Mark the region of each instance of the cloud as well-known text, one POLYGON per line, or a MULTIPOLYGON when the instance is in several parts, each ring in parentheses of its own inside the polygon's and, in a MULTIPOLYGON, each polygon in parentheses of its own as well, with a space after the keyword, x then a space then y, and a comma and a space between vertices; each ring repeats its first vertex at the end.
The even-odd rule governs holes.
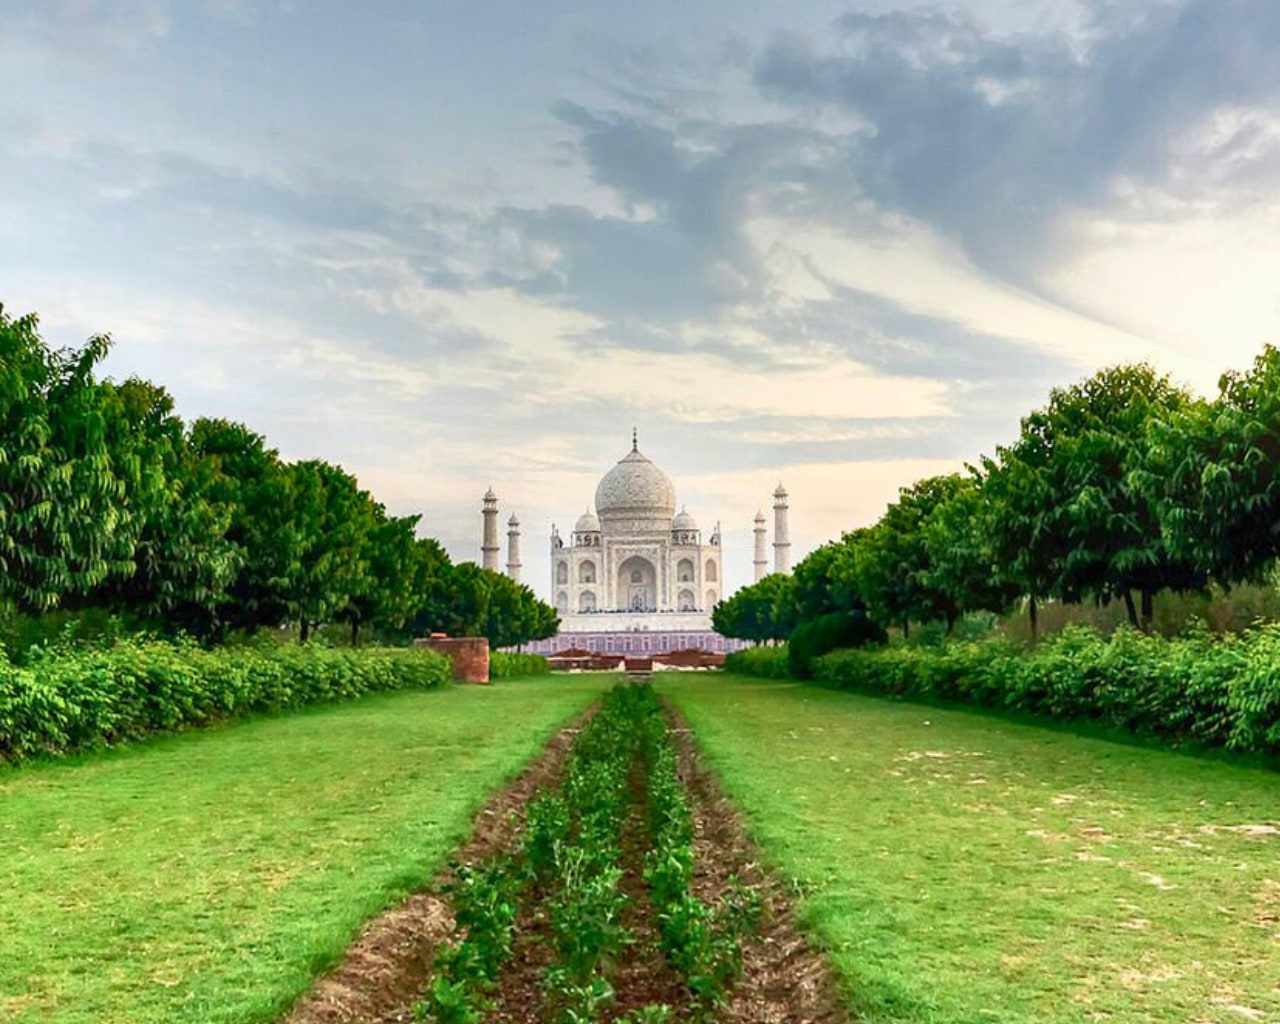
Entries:
POLYGON ((1056 218, 1073 209, 1141 202, 1153 191, 1179 202, 1239 203, 1257 194, 1260 178, 1274 184, 1280 154, 1273 127, 1280 91, 1280 64, 1273 59, 1280 40, 1280 7, 1268 0, 1192 0, 1179 4, 1146 4, 1141 18, 1097 17, 1084 37, 1055 34, 1000 36, 970 17, 932 12, 844 15, 829 39, 777 38, 764 50, 755 77, 770 97, 798 109, 838 108, 857 121, 843 141, 848 170, 874 202, 917 218, 960 242, 979 263, 1015 280, 1026 281, 1042 262, 1059 255, 1050 245, 1056 218))

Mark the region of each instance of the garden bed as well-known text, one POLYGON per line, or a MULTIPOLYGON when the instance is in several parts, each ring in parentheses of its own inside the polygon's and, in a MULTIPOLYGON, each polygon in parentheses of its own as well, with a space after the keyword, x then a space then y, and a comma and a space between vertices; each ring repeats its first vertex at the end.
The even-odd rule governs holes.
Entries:
POLYGON ((623 685, 611 692, 590 724, 561 733, 540 759, 484 809, 475 834, 455 856, 455 869, 436 886, 371 923, 340 966, 284 1018, 285 1024, 335 1024, 421 1020, 449 1023, 609 1021, 840 1022, 848 1020, 824 959, 803 940, 795 926, 784 887, 762 867, 736 813, 699 762, 687 728, 659 703, 650 686, 623 685))

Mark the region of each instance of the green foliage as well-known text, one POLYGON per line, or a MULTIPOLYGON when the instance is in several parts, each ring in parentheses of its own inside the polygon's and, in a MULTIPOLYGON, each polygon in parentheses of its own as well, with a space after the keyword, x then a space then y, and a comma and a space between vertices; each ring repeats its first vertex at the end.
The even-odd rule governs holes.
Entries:
POLYGON ((794 627, 796 620, 795 590, 793 578, 783 574, 769 574, 750 586, 741 589, 728 599, 718 602, 712 612, 713 628, 722 635, 759 642, 784 639, 794 627))
POLYGON ((1263 754, 1280 754, 1280 626, 1266 625, 1237 636, 1217 637, 1202 629, 1171 640, 1124 628, 1107 637, 1081 627, 1070 627, 1030 650, 1000 638, 925 648, 899 645, 879 650, 840 650, 821 657, 814 664, 814 677, 829 684, 878 694, 959 702, 1062 719, 1091 721, 1111 728, 1154 736, 1176 743, 1189 742, 1263 754))
POLYGON ((335 650, 268 645, 207 651, 192 645, 129 639, 104 648, 52 649, 37 656, 27 668, 0 662, 0 760, 14 761, 37 754, 60 754, 143 738, 154 733, 201 726, 256 712, 276 712, 317 703, 348 699, 375 692, 439 686, 450 678, 449 660, 433 652, 408 649, 335 650))
MULTIPOLYGON (((481 868, 462 872, 452 890, 461 938, 438 955, 435 978, 416 1014, 428 1022, 468 1021, 493 1009, 490 993, 512 950, 512 933, 520 899, 535 904, 547 927, 551 960, 543 979, 549 1017, 560 1024, 598 1022, 615 995, 608 977, 632 940, 621 920, 627 897, 622 887, 622 833, 636 797, 633 781, 641 773, 650 841, 643 872, 659 920, 662 950, 692 992, 694 1017, 702 1020, 725 1001, 729 985, 741 970, 740 937, 755 926, 760 904, 751 892, 735 884, 727 898, 712 908, 691 894, 694 867, 693 822, 662 709, 651 686, 621 685, 606 693, 599 711, 579 733, 570 752, 562 785, 555 791, 539 793, 528 805, 525 829, 518 849, 481 868)), ((671 1019, 671 1008, 653 1004, 622 1020, 655 1024, 671 1019)))
POLYGON ((550 672, 550 667, 546 658, 540 655, 498 651, 490 651, 489 675, 490 679, 510 678, 546 674, 550 672))
POLYGON ((725 661, 725 670, 732 673, 765 678, 790 678, 789 653, 786 643, 774 646, 761 646, 744 649, 727 655, 725 661))
POLYGON ((30 613, 55 608, 67 594, 85 594, 112 576, 128 573, 135 523, 121 503, 126 488, 108 445, 100 397, 93 380, 93 368, 106 356, 110 340, 103 336, 90 339, 82 350, 50 351, 38 335, 35 315, 12 320, 0 306, 0 493, 0 599, 30 613))
POLYGON ((864 613, 834 612, 800 624, 792 634, 787 646, 788 672, 795 679, 806 679, 812 677, 814 660, 831 651, 841 648, 883 644, 888 639, 885 631, 864 613))
POLYGON ((1138 482, 1160 509, 1162 525, 1170 546, 1178 554, 1213 574, 1219 582, 1258 581, 1270 571, 1280 553, 1280 538, 1274 526, 1280 519, 1280 350, 1268 345, 1246 373, 1229 372, 1221 378, 1216 401, 1190 403, 1152 431, 1149 456, 1138 482))

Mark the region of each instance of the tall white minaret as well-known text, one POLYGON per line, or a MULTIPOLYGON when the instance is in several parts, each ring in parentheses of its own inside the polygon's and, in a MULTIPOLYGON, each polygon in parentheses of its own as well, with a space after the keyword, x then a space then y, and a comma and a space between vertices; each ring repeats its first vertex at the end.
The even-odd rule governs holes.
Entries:
POLYGON ((481 550, 483 568, 495 572, 500 571, 500 551, 498 515, 498 499, 490 486, 484 496, 482 513, 483 519, 483 536, 481 550))
POLYGON ((767 573, 766 538, 766 519, 762 511, 758 511, 754 519, 754 581, 760 581, 767 573))
POLYGON ((508 577, 518 583, 520 579, 522 565, 520 559, 520 522, 514 513, 510 518, 508 524, 508 550, 507 573, 508 577))
POLYGON ((780 482, 774 493, 774 572, 784 574, 790 572, 790 546, 788 520, 788 496, 786 490, 780 482))

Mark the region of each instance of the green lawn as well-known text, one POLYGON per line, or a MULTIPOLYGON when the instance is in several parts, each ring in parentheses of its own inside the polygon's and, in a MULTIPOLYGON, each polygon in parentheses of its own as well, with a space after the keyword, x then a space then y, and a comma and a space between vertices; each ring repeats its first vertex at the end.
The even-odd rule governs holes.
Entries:
POLYGON ((745 813, 766 854, 802 891, 802 919, 829 949, 856 1010, 876 1022, 1109 1022, 1113 1024, 1280 1021, 1280 776, 1265 770, 1092 739, 970 713, 948 711, 779 682, 671 674, 659 682, 692 722, 698 742, 745 813))
POLYGON ((543 679, 391 695, 173 737, 66 762, 0 770, 0 1021, 51 1024, 268 1022, 341 954, 361 921, 432 877, 468 831, 469 821, 488 793, 517 772, 562 723, 611 682, 607 677, 543 679))

